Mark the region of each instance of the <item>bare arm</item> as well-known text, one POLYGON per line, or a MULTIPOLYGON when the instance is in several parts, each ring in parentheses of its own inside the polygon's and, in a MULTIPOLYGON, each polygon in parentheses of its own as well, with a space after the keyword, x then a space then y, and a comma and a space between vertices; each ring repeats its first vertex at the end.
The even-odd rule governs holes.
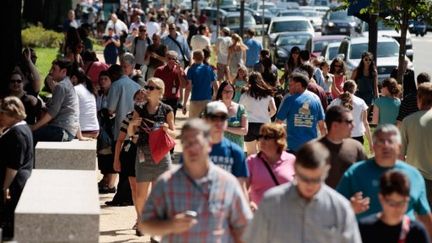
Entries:
POLYGON ((275 115, 277 110, 276 111, 276 106, 274 100, 275 99, 271 99, 269 103, 268 110, 269 108, 269 116, 272 117, 275 115))
POLYGON ((227 131, 234 134, 244 136, 247 134, 248 130, 248 125, 247 116, 245 115, 244 114, 241 118, 241 122, 240 120, 241 126, 239 127, 227 127, 226 131, 227 131))
POLYGON ((31 126, 31 130, 34 131, 45 125, 49 123, 53 118, 48 112, 46 112, 39 121, 35 124, 31 126))
POLYGON ((353 71, 350 79, 355 80, 356 80, 357 76, 357 69, 353 70, 353 71))
POLYGON ((249 203, 248 187, 247 184, 248 178, 244 177, 237 177, 238 180, 242 190, 244 193, 246 199, 249 203))
POLYGON ((212 84, 213 91, 213 95, 212 99, 215 100, 216 98, 217 93, 218 91, 219 85, 217 81, 218 80, 214 80, 212 84))
POLYGON ((177 234, 182 233, 188 230, 197 223, 197 220, 187 216, 182 213, 174 216, 174 218, 166 220, 154 219, 145 220, 144 222, 139 223, 139 229, 144 232, 146 232, 151 235, 161 235, 161 236, 169 234, 177 234))
POLYGON ((371 124, 378 124, 379 120, 379 109, 377 105, 374 105, 373 108, 373 115, 372 119, 371 124))
POLYGON ((362 118, 363 124, 365 128, 365 134, 367 139, 369 143, 369 149, 372 154, 373 152, 373 143, 371 134, 369 126, 369 123, 367 117, 367 110, 366 110, 362 112, 362 118))
POLYGON ((175 139, 176 135, 175 128, 174 118, 174 114, 173 112, 169 112, 167 115, 167 126, 164 126, 164 129, 166 133, 170 136, 175 139))
POLYGON ((374 79, 374 98, 378 98, 379 93, 378 88, 378 76, 376 75, 374 79))
POLYGON ((119 134, 118 138, 115 145, 114 161, 113 166, 115 171, 120 172, 121 172, 120 154, 122 145, 125 139, 127 134, 124 132, 120 131, 119 134))
POLYGON ((418 220, 420 220, 422 222, 426 229, 429 234, 429 237, 432 237, 432 216, 429 212, 429 214, 423 215, 417 215, 418 220))
POLYGON ((190 80, 186 80, 185 93, 184 92, 183 108, 183 114, 186 114, 187 110, 186 105, 190 95, 191 89, 191 85, 192 85, 190 80))
POLYGON ((41 85, 41 78, 39 73, 36 67, 33 63, 31 59, 31 53, 29 49, 28 52, 24 54, 26 58, 27 63, 30 70, 33 81, 32 85, 33 89, 34 92, 37 93, 40 91, 41 85))
POLYGON ((327 133, 326 125, 325 124, 324 120, 320 120, 319 122, 318 120, 318 126, 321 136, 325 136, 327 133))

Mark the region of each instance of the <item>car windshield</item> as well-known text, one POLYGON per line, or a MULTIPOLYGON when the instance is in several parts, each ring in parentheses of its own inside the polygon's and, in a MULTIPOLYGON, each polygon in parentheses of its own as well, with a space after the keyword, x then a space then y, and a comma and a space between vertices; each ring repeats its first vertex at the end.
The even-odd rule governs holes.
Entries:
POLYGON ((282 12, 279 12, 279 16, 305 16, 303 12, 293 11, 289 11, 285 12, 286 11, 282 12))
MULTIPOLYGON (((395 42, 378 42, 377 49, 377 56, 378 58, 385 57, 397 57, 399 52, 399 47, 397 43, 395 42)), ((368 49, 368 43, 360 43, 358 44, 353 44, 351 48, 350 57, 350 59, 361 59, 361 57, 362 53, 367 51, 368 49)))
POLYGON ((353 16, 349 16, 347 15, 347 11, 338 11, 334 12, 331 12, 329 16, 329 19, 332 20, 345 20, 354 21, 354 20, 353 16))
POLYGON ((313 51, 316 52, 321 52, 326 45, 330 43, 337 42, 339 42, 339 40, 319 40, 314 42, 314 46, 313 51))
POLYGON ((302 12, 304 16, 309 17, 316 17, 320 15, 316 12, 312 11, 304 11, 302 12))
POLYGON ((284 46, 288 45, 293 46, 298 46, 301 48, 305 47, 306 43, 310 38, 310 36, 308 35, 290 35, 286 36, 279 36, 278 40, 276 41, 276 45, 279 46, 284 46))
MULTIPOLYGON (((226 25, 228 26, 232 26, 236 25, 239 26, 240 24, 240 16, 229 16, 231 17, 226 17, 226 25)), ((245 15, 244 18, 244 24, 247 25, 255 25, 253 17, 250 15, 245 15)))
POLYGON ((286 21, 274 22, 271 29, 271 33, 287 32, 292 31, 309 31, 310 29, 309 23, 306 19, 306 21, 302 20, 297 20, 299 21, 286 21))
POLYGON ((329 60, 332 60, 337 56, 339 47, 337 46, 333 47, 329 47, 328 50, 328 56, 329 60))

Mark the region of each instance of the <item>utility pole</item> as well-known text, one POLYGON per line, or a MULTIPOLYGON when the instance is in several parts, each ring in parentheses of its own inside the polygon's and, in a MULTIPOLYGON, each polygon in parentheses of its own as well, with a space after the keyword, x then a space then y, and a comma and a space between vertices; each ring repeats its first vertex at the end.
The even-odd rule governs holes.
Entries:
POLYGON ((265 12, 264 3, 265 5, 265 0, 263 0, 262 3, 262 21, 261 19, 262 23, 262 45, 265 46, 265 15, 264 17, 265 12))
POLYGON ((240 28, 239 33, 242 38, 243 38, 244 34, 244 10, 245 0, 241 0, 240 3, 240 26, 239 26, 240 28))

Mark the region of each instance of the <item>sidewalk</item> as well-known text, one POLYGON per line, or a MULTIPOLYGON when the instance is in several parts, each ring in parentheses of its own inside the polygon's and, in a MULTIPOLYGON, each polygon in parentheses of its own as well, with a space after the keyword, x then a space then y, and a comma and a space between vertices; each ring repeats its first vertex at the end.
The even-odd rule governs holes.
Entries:
MULTIPOLYGON (((119 207, 109 207, 105 205, 105 201, 111 201, 114 195, 115 194, 104 194, 99 196, 100 200, 101 209, 100 218, 100 233, 99 242, 150 242, 150 236, 146 235, 143 237, 139 237, 135 235, 135 230, 132 230, 132 226, 134 225, 136 216, 135 210, 133 206, 119 207)), ((177 113, 176 124, 176 128, 177 134, 180 134, 180 130, 185 121, 186 121, 187 117, 182 114, 181 110, 178 110, 177 113)), ((175 155, 181 152, 180 140, 176 139, 175 155)))

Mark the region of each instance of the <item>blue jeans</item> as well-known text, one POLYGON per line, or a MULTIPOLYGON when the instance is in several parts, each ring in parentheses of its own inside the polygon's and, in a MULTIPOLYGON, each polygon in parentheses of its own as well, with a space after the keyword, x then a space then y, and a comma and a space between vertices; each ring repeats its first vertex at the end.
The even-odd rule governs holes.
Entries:
POLYGON ((75 136, 66 130, 60 127, 49 125, 42 127, 37 130, 33 132, 33 136, 34 144, 36 145, 38 141, 57 141, 61 142, 68 141, 72 141, 75 136))

